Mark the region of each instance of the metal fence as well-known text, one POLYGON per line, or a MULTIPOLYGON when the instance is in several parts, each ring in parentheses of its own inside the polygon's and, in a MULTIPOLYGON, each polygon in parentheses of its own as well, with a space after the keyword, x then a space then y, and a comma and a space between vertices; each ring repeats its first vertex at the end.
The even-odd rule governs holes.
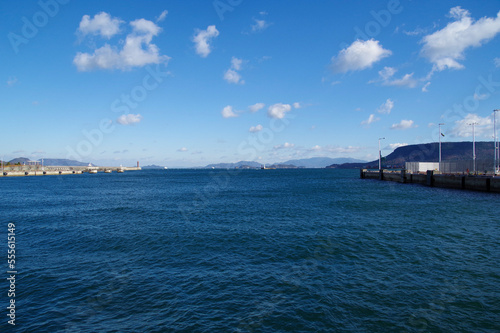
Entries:
MULTIPOLYGON (((437 162, 406 162, 405 165, 406 171, 412 173, 425 172, 428 170, 439 171, 442 173, 461 173, 474 172, 474 160, 458 160, 456 161, 448 161, 439 163, 437 162)), ((480 174, 493 174, 494 166, 494 160, 476 160, 476 172, 480 174)))

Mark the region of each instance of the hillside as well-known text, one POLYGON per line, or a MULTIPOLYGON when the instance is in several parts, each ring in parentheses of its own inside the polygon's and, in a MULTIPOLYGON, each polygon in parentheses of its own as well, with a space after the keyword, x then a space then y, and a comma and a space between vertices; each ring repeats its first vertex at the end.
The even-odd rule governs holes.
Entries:
MULTIPOLYGON (((398 148, 388 155, 383 157, 383 165, 404 166, 405 162, 439 162, 439 142, 425 144, 409 145, 398 148)), ((442 161, 472 160, 473 146, 473 142, 443 142, 441 147, 442 149, 442 161)), ((494 147, 493 142, 476 142, 476 160, 484 160, 493 159, 493 153, 494 147)), ((351 168, 374 167, 378 167, 378 159, 371 162, 364 163, 334 164, 327 168, 351 168)))

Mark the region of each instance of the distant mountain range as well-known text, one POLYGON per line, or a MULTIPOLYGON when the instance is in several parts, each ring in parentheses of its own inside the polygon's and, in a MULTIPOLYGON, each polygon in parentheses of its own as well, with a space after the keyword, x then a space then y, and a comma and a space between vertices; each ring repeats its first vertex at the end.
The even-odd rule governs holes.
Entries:
POLYGON ((206 168, 213 169, 211 168, 218 169, 224 169, 245 168, 260 168, 261 164, 256 162, 248 161, 238 161, 240 162, 232 163, 226 163, 210 164, 202 168, 206 168))
MULTIPOLYGON (((361 160, 350 158, 339 158, 317 157, 312 157, 314 158, 290 160, 282 163, 265 164, 266 167, 273 168, 324 168, 329 165, 333 164, 354 163, 367 163, 361 160)), ((242 168, 260 168, 263 164, 257 162, 249 161, 242 161, 234 163, 227 163, 209 164, 203 168, 212 168, 217 169, 221 168, 225 169, 242 168)))
MULTIPOLYGON (((88 166, 89 164, 90 163, 85 163, 74 160, 64 159, 52 159, 48 158, 50 159, 43 159, 43 165, 48 166, 88 166)), ((10 163, 12 165, 19 163, 21 164, 25 164, 32 161, 31 159, 22 157, 19 157, 6 162, 6 163, 10 163)), ((42 159, 35 160, 41 163, 42 159)), ((90 165, 94 166, 93 164, 90 165)))
POLYGON ((149 165, 141 167, 141 169, 165 169, 165 167, 164 166, 152 165, 149 165))
POLYGON ((290 160, 282 163, 282 164, 293 165, 298 167, 313 168, 324 168, 332 164, 356 163, 366 163, 366 161, 350 158, 339 158, 317 157, 312 157, 314 158, 300 159, 290 160))

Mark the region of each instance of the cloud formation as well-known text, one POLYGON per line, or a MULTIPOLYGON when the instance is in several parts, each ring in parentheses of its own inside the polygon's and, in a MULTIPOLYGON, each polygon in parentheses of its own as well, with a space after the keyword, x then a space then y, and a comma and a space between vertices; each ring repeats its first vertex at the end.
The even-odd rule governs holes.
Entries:
POLYGON ((273 148, 276 150, 291 148, 295 147, 295 144, 286 142, 283 144, 279 145, 275 145, 273 148))
POLYGON ((397 130, 404 130, 417 127, 414 123, 414 121, 412 120, 401 120, 401 122, 399 123, 393 124, 390 128, 390 129, 397 130))
POLYGON ((100 12, 92 18, 88 15, 84 15, 79 25, 78 31, 84 36, 89 34, 96 35, 109 39, 113 36, 119 33, 120 29, 120 25, 124 22, 117 18, 112 18, 109 14, 104 12, 100 12))
POLYGON ((393 77, 397 70, 397 69, 390 67, 384 67, 384 69, 378 72, 379 76, 379 80, 370 81, 369 83, 381 82, 382 85, 389 86, 396 86, 412 88, 416 87, 418 81, 413 78, 414 73, 405 74, 404 76, 398 79, 393 77))
POLYGON ((241 76, 238 71, 241 70, 242 66, 243 60, 235 57, 232 57, 231 63, 231 67, 224 73, 224 78, 228 83, 237 84, 243 84, 246 82, 243 80, 241 80, 241 76))
POLYGON ((262 131, 263 127, 263 126, 259 124, 259 125, 254 126, 250 127, 249 132, 255 133, 261 131, 262 131))
POLYGON ((290 104, 287 104, 277 103, 273 105, 271 105, 268 109, 268 116, 272 118, 279 119, 280 119, 284 118, 285 114, 290 111, 291 111, 292 108, 290 104))
POLYGON ((369 126, 371 124, 375 122, 380 120, 380 118, 376 117, 375 114, 370 114, 370 116, 365 120, 361 122, 361 125, 369 126))
POLYGON ((357 40, 348 47, 344 49, 342 49, 336 57, 332 57, 332 67, 334 72, 343 73, 350 71, 357 71, 372 67, 373 64, 386 57, 390 56, 392 52, 383 48, 377 40, 372 39, 367 41, 357 40))
POLYGON ((463 138, 468 137, 472 137, 472 123, 476 123, 474 129, 474 133, 476 137, 483 137, 487 138, 491 140, 493 129, 493 113, 488 116, 484 117, 474 114, 468 113, 463 119, 455 121, 453 128, 448 132, 450 136, 463 138))
POLYGON ((165 9, 156 20, 157 23, 163 21, 166 17, 168 13, 167 9, 166 11, 165 9))
POLYGON ((500 11, 495 18, 482 18, 475 22, 470 16, 470 12, 458 6, 450 9, 449 16, 455 20, 442 29, 424 37, 422 40, 423 46, 421 50, 421 55, 429 60, 433 65, 433 71, 441 71, 447 69, 462 69, 465 67, 458 61, 465 59, 464 53, 466 49, 473 47, 478 47, 486 43, 497 35, 500 31, 500 11))
POLYGON ((251 31, 255 33, 264 31, 268 26, 269 28, 269 23, 264 20, 254 19, 255 25, 254 23, 251 27, 251 31))
POLYGON ((249 108, 250 112, 254 113, 260 110, 265 107, 265 104, 263 103, 257 103, 253 105, 250 105, 249 108))
POLYGON ((211 53, 211 49, 210 42, 219 35, 219 31, 217 30, 215 25, 209 25, 206 30, 198 30, 192 40, 195 44, 195 49, 197 54, 198 54, 202 57, 207 57, 211 53))
POLYGON ((394 106, 394 102, 389 98, 377 109, 377 112, 383 114, 390 114, 394 106))
MULTIPOLYGON (((150 64, 158 64, 168 61, 169 57, 164 55, 160 55, 159 49, 156 45, 151 43, 153 37, 158 35, 161 31, 161 28, 151 21, 143 19, 138 19, 131 22, 132 32, 127 35, 125 41, 121 41, 117 44, 124 46, 120 49, 117 47, 106 44, 92 53, 86 53, 78 52, 73 61, 79 71, 89 71, 97 69, 114 69, 127 70, 136 67, 141 67, 150 64)), ((115 22, 119 19, 111 19, 107 13, 100 13, 106 18, 98 20, 99 24, 94 23, 95 19, 87 21, 85 16, 83 17, 84 29, 79 28, 81 32, 97 34, 106 37, 116 34, 119 28, 114 28, 116 24, 104 24, 107 22, 115 22)))
POLYGON ((238 117, 238 114, 235 113, 232 106, 228 105, 229 106, 224 107, 221 113, 223 117, 223 118, 227 118, 238 117))
POLYGON ((138 123, 142 120, 142 116, 139 114, 133 115, 135 114, 125 114, 127 115, 122 115, 117 119, 117 123, 121 124, 122 125, 129 125, 138 123))

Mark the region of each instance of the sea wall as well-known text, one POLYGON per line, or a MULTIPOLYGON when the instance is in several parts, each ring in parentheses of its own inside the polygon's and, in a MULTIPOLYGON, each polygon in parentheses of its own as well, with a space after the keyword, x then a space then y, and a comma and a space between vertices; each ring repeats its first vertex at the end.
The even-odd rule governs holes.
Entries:
POLYGON ((425 174, 421 173, 416 174, 406 173, 406 170, 396 171, 382 170, 378 171, 362 169, 360 171, 360 178, 365 179, 374 179, 404 183, 411 183, 424 185, 433 187, 468 190, 491 192, 496 193, 500 193, 500 177, 451 174, 436 174, 432 171, 428 171, 425 174))
POLYGON ((141 167, 92 167, 70 166, 47 166, 43 167, 37 166, 10 166, 3 168, 0 173, 0 178, 5 177, 39 176, 52 175, 62 175, 81 174, 91 172, 104 172, 108 173, 113 172, 121 172, 126 171, 141 170, 141 167))

